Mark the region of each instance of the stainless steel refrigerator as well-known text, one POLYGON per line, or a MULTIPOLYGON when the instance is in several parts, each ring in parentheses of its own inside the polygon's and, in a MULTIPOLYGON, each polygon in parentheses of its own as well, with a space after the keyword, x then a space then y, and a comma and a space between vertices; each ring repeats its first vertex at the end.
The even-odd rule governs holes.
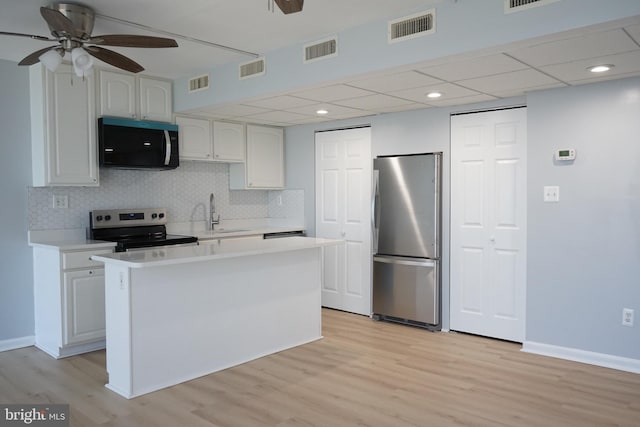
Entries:
POLYGON ((377 157, 374 161, 373 242, 373 318, 398 322, 436 330, 441 329, 441 289, 440 276, 441 218, 441 153, 377 157))

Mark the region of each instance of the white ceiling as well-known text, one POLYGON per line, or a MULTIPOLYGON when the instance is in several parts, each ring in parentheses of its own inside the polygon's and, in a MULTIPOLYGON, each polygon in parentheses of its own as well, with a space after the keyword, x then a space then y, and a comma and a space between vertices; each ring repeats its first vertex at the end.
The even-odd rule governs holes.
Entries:
MULTIPOLYGON (((239 104, 202 108, 190 112, 205 116, 247 122, 284 126, 373 115, 383 113, 441 106, 461 105, 521 95, 531 91, 640 75, 640 16, 615 23, 569 32, 467 54, 334 82, 325 82, 313 87, 269 97, 246 100, 239 104), (609 73, 596 75, 587 71, 587 67, 603 63, 616 65, 609 73), (432 91, 442 92, 443 96, 437 100, 428 100, 425 95, 432 91), (322 108, 330 112, 321 118, 315 112, 322 108)), ((426 7, 445 1, 401 0, 390 2, 386 0, 306 0, 303 12, 286 16, 278 11, 270 12, 266 0, 109 0, 84 0, 100 14, 115 17, 259 54, 304 41, 317 40, 345 29, 394 16, 403 16, 399 11, 426 7)), ((178 39, 180 47, 172 51, 171 61, 166 61, 166 52, 150 49, 115 49, 146 66, 146 74, 175 78, 193 75, 197 71, 229 62, 247 61, 250 57, 220 49, 178 39)), ((1 0, 0 30, 47 35, 46 26, 37 9, 46 2, 35 0, 1 0)), ((16 61, 47 44, 24 38, 0 36, 0 58, 16 61)), ((93 34, 127 33, 146 34, 142 30, 103 19, 97 19, 93 34)))

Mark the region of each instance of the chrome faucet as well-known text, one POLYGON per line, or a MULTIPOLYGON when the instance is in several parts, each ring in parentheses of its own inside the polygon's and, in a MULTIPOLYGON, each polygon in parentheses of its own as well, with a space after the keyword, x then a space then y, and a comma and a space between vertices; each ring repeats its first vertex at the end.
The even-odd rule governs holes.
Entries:
POLYGON ((214 226, 220 223, 220 216, 219 214, 215 212, 215 197, 213 193, 212 194, 211 192, 209 201, 210 201, 210 221, 209 227, 210 225, 210 230, 214 230, 214 226))

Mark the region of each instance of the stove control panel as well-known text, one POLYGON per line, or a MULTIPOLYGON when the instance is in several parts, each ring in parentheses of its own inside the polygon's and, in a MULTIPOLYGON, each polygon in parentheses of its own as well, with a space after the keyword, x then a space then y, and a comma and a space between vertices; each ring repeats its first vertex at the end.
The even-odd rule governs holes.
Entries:
POLYGON ((112 210, 95 210, 90 213, 90 226, 92 229, 103 228, 128 227, 167 224, 167 217, 166 208, 148 208, 146 209, 112 210))

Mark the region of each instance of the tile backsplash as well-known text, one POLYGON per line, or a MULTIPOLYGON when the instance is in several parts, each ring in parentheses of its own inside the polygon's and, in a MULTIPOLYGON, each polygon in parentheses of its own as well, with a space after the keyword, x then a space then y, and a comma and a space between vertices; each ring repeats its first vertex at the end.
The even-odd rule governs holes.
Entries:
POLYGON ((100 169, 100 187, 28 187, 28 214, 30 230, 70 229, 89 227, 89 212, 98 209, 118 209, 160 207, 167 207, 169 222, 206 221, 209 209, 209 195, 213 192, 216 198, 216 209, 223 219, 290 218, 304 217, 304 192, 299 190, 263 191, 257 190, 229 191, 228 164, 218 163, 182 162, 179 168, 169 171, 140 171, 136 170, 100 169), (53 195, 68 196, 69 207, 65 209, 53 209, 53 195))

